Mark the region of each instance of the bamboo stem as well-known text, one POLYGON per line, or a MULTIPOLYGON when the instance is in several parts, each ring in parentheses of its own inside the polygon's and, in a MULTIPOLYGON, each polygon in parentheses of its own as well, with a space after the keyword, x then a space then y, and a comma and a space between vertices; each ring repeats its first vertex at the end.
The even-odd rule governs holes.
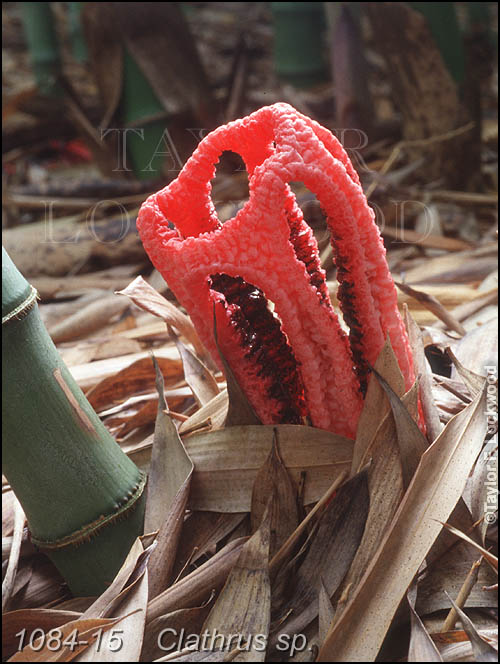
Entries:
POLYGON ((33 542, 53 560, 75 594, 87 595, 100 594, 113 579, 136 537, 142 533, 145 477, 125 454, 100 421, 61 359, 41 320, 36 302, 36 292, 20 273, 3 249, 2 346, 3 376, 2 405, 2 432, 4 443, 4 473, 25 510, 33 542))

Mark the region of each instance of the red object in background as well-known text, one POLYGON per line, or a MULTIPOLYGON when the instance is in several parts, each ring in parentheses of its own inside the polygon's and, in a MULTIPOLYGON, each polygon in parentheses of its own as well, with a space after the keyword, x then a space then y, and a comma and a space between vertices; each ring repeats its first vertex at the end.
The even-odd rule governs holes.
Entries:
POLYGON ((62 141, 54 139, 49 142, 50 147, 59 154, 61 159, 69 161, 71 163, 90 162, 93 158, 92 153, 84 142, 79 139, 75 139, 68 141, 62 141))
POLYGON ((396 290, 387 265, 383 243, 356 174, 341 144, 329 131, 286 104, 276 104, 214 130, 199 145, 174 182, 151 197, 142 206, 136 224, 149 257, 192 318, 200 336, 218 362, 213 332, 213 312, 215 304, 218 343, 243 389, 263 423, 289 422, 300 423, 307 414, 314 426, 354 438, 369 370, 389 336, 408 388, 414 381, 411 351, 405 329, 398 312, 396 290), (315 193, 325 213, 332 238, 343 317, 350 329, 349 336, 342 330, 329 297, 314 235, 305 221, 288 183, 299 180, 315 193), (241 154, 249 175, 249 200, 239 213, 222 225, 210 197, 216 164, 222 152, 229 150, 241 154), (268 300, 274 304, 275 314, 270 310, 268 300))

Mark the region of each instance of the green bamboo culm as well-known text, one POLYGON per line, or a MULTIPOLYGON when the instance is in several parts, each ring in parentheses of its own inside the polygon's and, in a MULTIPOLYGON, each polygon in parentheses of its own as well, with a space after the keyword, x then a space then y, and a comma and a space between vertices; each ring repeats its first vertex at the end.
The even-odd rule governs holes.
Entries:
POLYGON ((75 595, 88 596, 101 594, 114 578, 136 537, 142 534, 145 502, 145 476, 124 453, 97 416, 60 357, 40 317, 36 300, 36 291, 19 272, 6 251, 2 248, 2 408, 3 472, 25 510, 33 543, 51 558, 75 595))

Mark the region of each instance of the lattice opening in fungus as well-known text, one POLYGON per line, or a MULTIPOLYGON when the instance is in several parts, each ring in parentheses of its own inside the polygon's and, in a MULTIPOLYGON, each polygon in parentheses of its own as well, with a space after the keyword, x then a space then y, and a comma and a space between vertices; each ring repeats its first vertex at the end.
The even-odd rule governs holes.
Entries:
MULTIPOLYGON (((233 329, 237 335, 246 359, 254 368, 259 379, 264 380, 267 393, 270 400, 276 403, 273 419, 275 423, 279 422, 297 424, 302 423, 307 411, 304 396, 304 389, 295 356, 286 336, 282 329, 282 324, 272 302, 267 300, 263 291, 241 278, 219 273, 209 276, 210 289, 217 294, 217 303, 223 307, 233 329)), ((232 371, 237 375, 239 367, 235 366, 232 371)))

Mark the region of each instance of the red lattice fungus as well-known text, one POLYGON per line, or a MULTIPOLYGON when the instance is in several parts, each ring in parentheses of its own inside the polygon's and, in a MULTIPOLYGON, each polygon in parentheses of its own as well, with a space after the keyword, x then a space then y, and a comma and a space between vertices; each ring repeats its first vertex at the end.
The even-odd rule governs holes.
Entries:
POLYGON ((255 411, 264 423, 301 423, 308 416, 313 425, 353 438, 362 406, 368 373, 389 335, 408 389, 414 381, 412 358, 405 329, 399 314, 395 287, 387 266, 383 243, 356 174, 342 146, 329 131, 286 104, 275 104, 214 130, 199 145, 175 181, 151 197, 142 206, 137 222, 140 236, 151 259, 194 322, 200 336, 220 365, 213 333, 214 302, 219 345, 255 411), (349 336, 343 331, 331 304, 314 237, 287 183, 301 180, 317 197, 326 215, 331 235, 344 320, 350 328, 349 336), (228 150, 241 154, 249 175, 249 200, 234 218, 221 225, 210 196, 215 167, 222 152, 228 150))

